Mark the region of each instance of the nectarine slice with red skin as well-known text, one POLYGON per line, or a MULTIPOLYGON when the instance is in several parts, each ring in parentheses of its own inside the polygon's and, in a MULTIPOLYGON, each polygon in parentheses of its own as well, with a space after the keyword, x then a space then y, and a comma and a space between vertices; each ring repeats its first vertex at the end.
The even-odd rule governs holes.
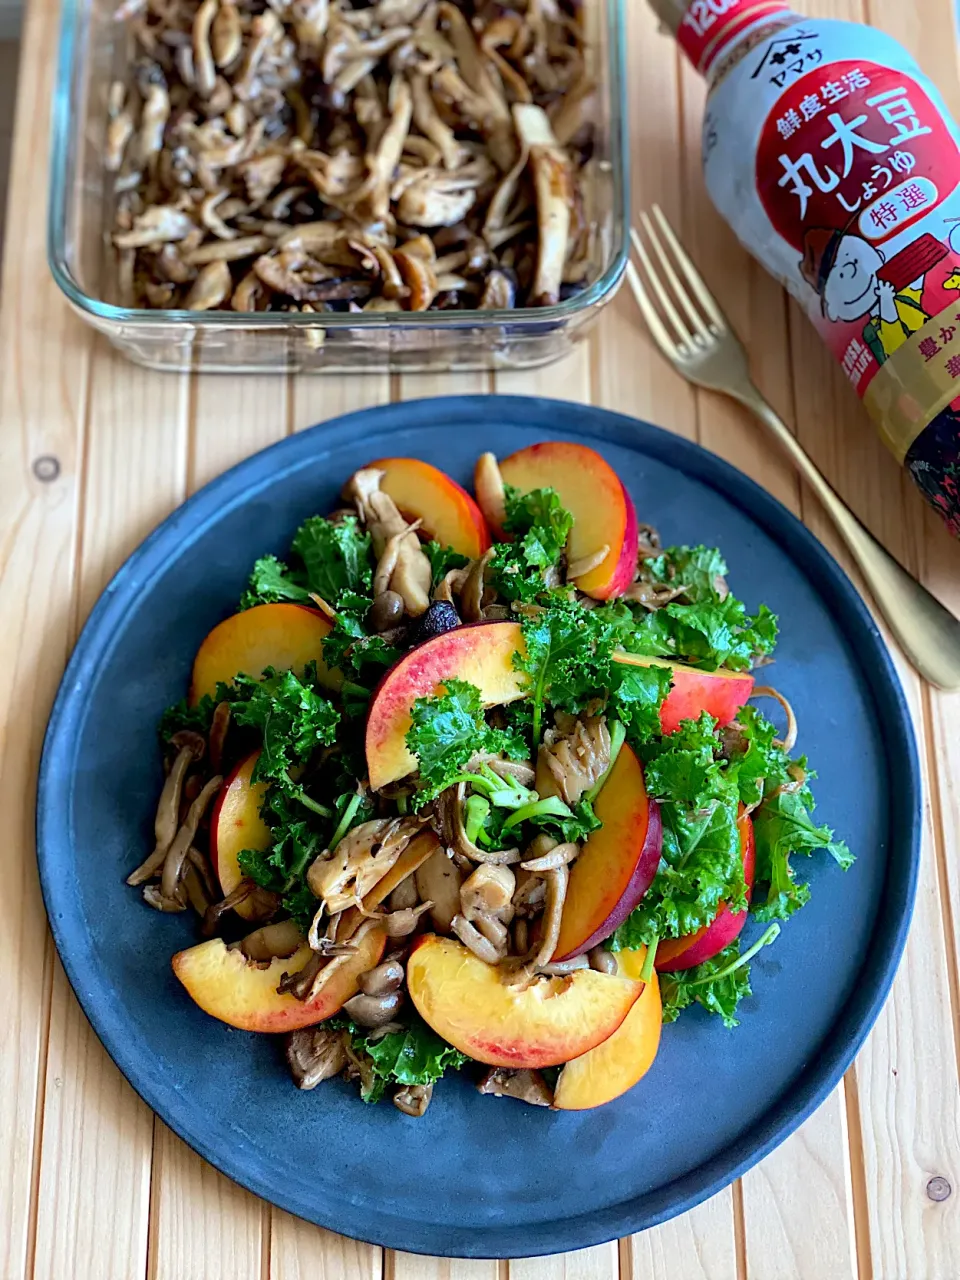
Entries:
POLYGON ((501 968, 485 964, 459 942, 429 934, 422 937, 412 951, 407 964, 407 983, 410 997, 421 1016, 436 1033, 475 1060, 494 1066, 535 1069, 559 1064, 582 1055, 611 1036, 622 1023, 643 990, 643 983, 584 969, 562 977, 540 978, 525 988, 509 986, 509 976, 501 968))
POLYGON ((233 615, 213 629, 202 642, 195 659, 189 697, 191 705, 196 705, 204 695, 214 696, 218 683, 230 684, 239 673, 258 679, 269 666, 279 672, 293 670, 299 677, 309 662, 316 662, 319 683, 334 692, 343 681, 340 673, 327 667, 323 659, 323 641, 333 628, 331 622, 318 610, 291 603, 276 603, 256 606, 233 615))
MULTIPOLYGON (((568 1063, 562 1070, 555 1090, 554 1105, 558 1110, 586 1110, 602 1105, 620 1096, 635 1085, 653 1065, 659 1046, 662 1024, 662 1007, 657 977, 655 972, 622 1024, 612 1036, 584 1055, 568 1063)), ((615 953, 618 975, 639 981, 647 949, 642 947, 637 950, 615 953)))
POLYGON ((370 786, 375 791, 416 771, 418 762, 406 745, 406 734, 411 726, 411 707, 418 698, 436 695, 445 680, 455 678, 477 686, 484 706, 503 705, 525 696, 529 690, 529 677, 514 667, 513 655, 526 652, 520 623, 508 621, 475 623, 455 628, 412 649, 385 673, 371 698, 366 728, 365 747, 370 786))
POLYGON ((386 935, 382 927, 372 923, 355 935, 356 952, 329 961, 329 977, 314 999, 306 1003, 289 994, 279 994, 276 989, 284 973, 298 973, 313 954, 306 943, 288 958, 277 957, 268 964, 248 961, 239 948, 228 948, 222 939, 213 939, 175 954, 172 961, 173 971, 196 1004, 208 1014, 238 1029, 266 1033, 281 1033, 316 1024, 332 1016, 359 990, 359 976, 378 963, 386 945, 386 935))
POLYGON ((489 548, 491 540, 486 521, 478 505, 465 489, 439 469, 418 458, 382 458, 367 465, 385 471, 380 488, 390 496, 406 519, 422 521, 421 530, 425 535, 471 559, 479 558, 489 548))
POLYGON ((502 460, 499 465, 504 482, 523 492, 549 487, 555 489, 564 505, 575 518, 568 542, 568 559, 573 562, 592 556, 607 546, 607 554, 601 563, 578 578, 576 584, 581 591, 595 599, 608 599, 622 594, 635 576, 638 547, 638 525, 633 503, 614 470, 596 451, 580 444, 553 441, 530 446, 502 460))
POLYGON ((707 711, 722 727, 732 722, 751 696, 755 679, 751 673, 720 670, 709 672, 661 658, 633 654, 620 650, 614 655, 616 661, 622 664, 638 666, 658 666, 668 668, 672 674, 671 690, 661 706, 660 718, 661 732, 667 734, 674 732, 684 720, 697 720, 702 712, 707 711))
POLYGON ((571 870, 555 957, 557 961, 579 956, 610 936, 641 900, 656 875, 661 856, 662 826, 658 804, 647 796, 641 763, 630 747, 624 743, 593 807, 603 826, 590 834, 571 870))
MULTIPOLYGON (((674 972, 687 970, 714 958, 740 935, 748 915, 748 909, 733 913, 723 901, 714 920, 694 933, 678 939, 668 939, 661 942, 656 953, 655 968, 661 972, 674 972)), ((744 813, 738 820, 744 876, 747 889, 747 901, 750 901, 755 871, 755 834, 751 818, 744 813)))
MULTIPOLYGON (((240 761, 228 778, 217 799, 211 815, 210 832, 210 859, 224 895, 231 893, 243 878, 238 861, 239 855, 244 849, 266 850, 272 839, 270 828, 261 820, 260 809, 269 784, 252 782, 252 773, 261 752, 257 751, 240 761)), ((249 918, 255 911, 250 902, 240 902, 235 909, 243 918, 249 918)))

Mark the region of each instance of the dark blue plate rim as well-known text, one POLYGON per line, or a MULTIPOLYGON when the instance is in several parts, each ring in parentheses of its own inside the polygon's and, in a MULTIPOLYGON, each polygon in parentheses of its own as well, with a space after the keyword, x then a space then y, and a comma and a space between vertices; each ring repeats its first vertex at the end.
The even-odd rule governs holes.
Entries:
POLYGON ((121 566, 91 611, 66 668, 48 724, 38 780, 37 841, 41 887, 54 941, 72 987, 99 1040, 137 1093, 192 1149, 230 1178, 271 1203, 316 1224, 366 1242, 408 1252, 481 1258, 529 1257, 584 1248, 658 1225, 712 1197, 755 1165, 799 1127, 832 1094, 883 1008, 906 942, 917 890, 922 822, 921 775, 912 721, 888 648, 860 595, 832 556, 788 509, 742 472, 695 443, 644 422, 597 407, 533 397, 473 395, 411 401, 360 410, 290 436, 231 468, 199 490, 158 526, 121 566), (383 1230, 371 1230, 369 1209, 362 1213, 344 1199, 327 1206, 293 1188, 277 1186, 208 1133, 194 1131, 178 1118, 176 1089, 152 1079, 148 1064, 128 1048, 122 1003, 74 960, 82 926, 67 879, 56 875, 56 843, 48 834, 68 828, 68 805, 62 790, 52 783, 61 756, 68 755, 82 706, 82 691, 129 611, 149 588, 152 575, 162 567, 165 540, 200 531, 210 521, 302 465, 331 439, 353 439, 374 419, 376 432, 396 431, 439 415, 456 416, 464 430, 484 428, 495 402, 499 417, 556 435, 589 436, 634 449, 695 477, 740 507, 792 557, 831 606, 856 655, 884 731, 888 761, 895 761, 899 787, 890 789, 890 849, 886 891, 855 991, 817 1058, 773 1107, 735 1142, 681 1178, 651 1192, 588 1214, 518 1227, 477 1228, 452 1251, 445 1237, 449 1229, 424 1221, 409 1221, 383 1214, 383 1230))

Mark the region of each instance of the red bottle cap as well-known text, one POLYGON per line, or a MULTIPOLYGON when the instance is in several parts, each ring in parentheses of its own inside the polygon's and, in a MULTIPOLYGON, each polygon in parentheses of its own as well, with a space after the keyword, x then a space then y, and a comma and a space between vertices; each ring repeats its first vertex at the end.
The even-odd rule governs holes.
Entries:
POLYGON ((701 73, 706 74, 717 57, 735 40, 752 28, 774 18, 791 12, 790 5, 783 0, 650 0, 653 9, 661 19, 676 35, 679 44, 690 61, 701 73))

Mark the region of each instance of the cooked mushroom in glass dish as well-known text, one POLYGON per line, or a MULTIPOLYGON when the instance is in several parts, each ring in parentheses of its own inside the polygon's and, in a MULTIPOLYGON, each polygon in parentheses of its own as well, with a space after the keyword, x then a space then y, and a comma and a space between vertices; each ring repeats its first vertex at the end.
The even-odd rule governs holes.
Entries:
POLYGON ((129 307, 197 310, 276 311, 483 309, 551 305, 588 283, 597 261, 583 174, 594 145, 594 124, 585 108, 597 87, 586 59, 581 8, 574 0, 505 4, 469 0, 124 0, 115 16, 129 34, 133 52, 129 74, 111 84, 104 160, 116 196, 113 233, 122 303, 129 307))
POLYGON ((211 630, 195 657, 188 698, 165 713, 160 728, 166 771, 155 814, 153 848, 128 880, 155 911, 196 913, 201 940, 174 955, 173 971, 200 1009, 237 1028, 281 1036, 296 1087, 308 1091, 337 1076, 357 1081, 366 1102, 389 1096, 404 1115, 423 1117, 446 1070, 476 1069, 479 1092, 561 1110, 599 1107, 638 1083, 654 1062, 663 1024, 694 1002, 732 1027, 749 988, 749 961, 810 896, 789 858, 823 848, 846 868, 852 855, 828 828, 814 824, 806 763, 790 757, 799 729, 789 702, 751 674, 775 647, 777 621, 763 605, 752 615, 728 587, 722 555, 707 546, 663 548, 649 525, 640 534, 630 498, 607 463, 591 449, 566 442, 535 445, 501 461, 487 454, 477 463, 477 502, 438 469, 416 459, 388 458, 356 472, 343 487, 343 506, 298 528, 285 563, 268 554, 256 562, 238 612, 211 630), (750 700, 773 698, 787 725, 783 739, 750 700), (762 929, 740 949, 751 910, 762 929))

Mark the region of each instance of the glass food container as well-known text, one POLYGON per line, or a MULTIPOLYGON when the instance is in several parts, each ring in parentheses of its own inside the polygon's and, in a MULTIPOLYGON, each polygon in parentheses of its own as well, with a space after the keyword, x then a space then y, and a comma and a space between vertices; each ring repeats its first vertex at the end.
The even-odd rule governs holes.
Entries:
POLYGON ((584 179, 594 228, 590 284, 558 305, 534 308, 414 312, 302 313, 130 309, 116 304, 115 257, 110 240, 113 206, 113 176, 104 168, 109 86, 127 71, 126 31, 114 17, 119 0, 64 0, 54 109, 48 255, 53 277, 77 313, 134 362, 161 371, 247 372, 456 371, 539 367, 566 354, 618 290, 628 253, 628 158, 625 123, 624 20, 622 0, 584 0, 587 54, 597 86, 591 109, 596 141, 584 179))

